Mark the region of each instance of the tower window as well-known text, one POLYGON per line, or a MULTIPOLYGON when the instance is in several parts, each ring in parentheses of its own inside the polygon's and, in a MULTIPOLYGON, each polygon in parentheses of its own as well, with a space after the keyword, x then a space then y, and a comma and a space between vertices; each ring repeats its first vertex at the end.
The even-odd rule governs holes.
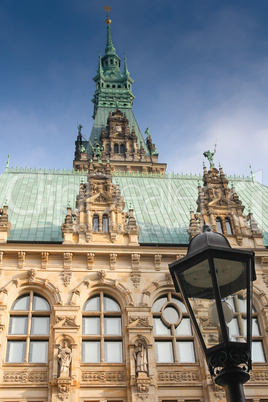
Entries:
POLYGON ((222 222, 220 218, 216 218, 216 220, 217 232, 223 234, 223 231, 222 222))
POLYGON ((95 232, 99 231, 99 216, 96 214, 94 214, 93 219, 93 231, 97 231, 95 232))
POLYGON ((162 296, 155 301, 152 308, 153 313, 154 331, 156 358, 158 363, 191 363, 195 362, 194 341, 190 319, 185 306, 181 300, 170 293, 166 295, 162 296))
POLYGON ((113 64, 113 59, 110 59, 110 64, 113 64))
POLYGON ((109 230, 109 220, 107 215, 103 215, 102 226, 103 233, 104 232, 108 232, 109 230))
POLYGON ((112 85, 112 88, 115 88, 115 85, 112 85))
POLYGON ((121 144, 120 147, 120 153, 123 154, 124 154, 125 150, 125 148, 123 144, 121 144))
POLYGON ((229 235, 233 234, 232 232, 232 228, 231 223, 229 218, 225 218, 225 222, 227 234, 229 235))
POLYGON ((82 361, 85 363, 99 363, 103 362, 108 363, 123 363, 122 340, 122 322, 121 315, 122 315, 120 306, 116 300, 102 292, 88 299, 83 308, 83 322, 82 361))
POLYGON ((121 85, 118 85, 118 88, 121 88, 121 85))
POLYGON ((110 88, 110 85, 108 83, 106 87, 109 88, 110 88))
POLYGON ((119 153, 119 149, 118 144, 114 144, 114 153, 119 153))
POLYGON ((6 363, 47 363, 48 359, 48 349, 50 326, 50 306, 46 299, 36 294, 31 291, 31 292, 17 299, 14 303, 11 309, 10 316, 7 348, 6 359, 6 363))

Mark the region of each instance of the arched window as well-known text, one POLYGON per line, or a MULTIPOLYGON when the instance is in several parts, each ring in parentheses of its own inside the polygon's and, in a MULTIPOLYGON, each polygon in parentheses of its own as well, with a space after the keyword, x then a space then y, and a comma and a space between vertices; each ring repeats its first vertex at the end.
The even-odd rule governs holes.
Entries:
POLYGON ((123 154, 124 154, 125 150, 125 148, 123 144, 121 144, 120 147, 120 153, 123 154))
POLYGON ((216 220, 217 232, 223 234, 223 231, 222 222, 220 218, 216 218, 216 220))
MULTIPOLYGON (((242 291, 241 293, 232 297, 227 299, 227 301, 231 306, 234 312, 234 317, 228 325, 229 329, 229 334, 232 341, 239 341, 244 342, 246 338, 246 296, 242 291)), ((258 319, 258 315, 257 311, 253 306, 252 317, 252 361, 256 363, 262 363, 266 361, 263 346, 263 337, 261 333, 258 319)))
POLYGON ((114 144, 114 153, 119 153, 119 149, 118 144, 114 144))
POLYGON ((152 307, 154 327, 154 332, 156 355, 157 363, 190 363, 195 362, 195 355, 192 329, 190 320, 185 306, 181 300, 170 293, 166 295, 162 296, 155 301, 152 307))
POLYGON ((96 214, 94 214, 93 217, 93 231, 99 231, 99 216, 96 214))
POLYGON ((116 300, 102 292, 88 299, 83 308, 83 322, 82 361, 85 363, 99 363, 103 362, 108 363, 123 363, 122 340, 122 315, 120 306, 116 300))
POLYGON ((48 359, 48 349, 50 326, 50 306, 46 299, 38 295, 31 291, 31 292, 20 297, 13 303, 10 314, 6 359, 6 363, 47 363, 48 359))
POLYGON ((225 218, 226 231, 228 235, 229 235, 233 234, 232 229, 231 223, 229 218, 225 218))
POLYGON ((109 220, 107 215, 103 215, 102 226, 103 233, 104 232, 108 232, 109 230, 109 220))

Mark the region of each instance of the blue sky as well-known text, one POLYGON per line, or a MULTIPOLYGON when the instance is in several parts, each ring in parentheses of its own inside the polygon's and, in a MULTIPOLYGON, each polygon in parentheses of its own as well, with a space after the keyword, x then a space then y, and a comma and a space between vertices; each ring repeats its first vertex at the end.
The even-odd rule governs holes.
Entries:
POLYGON ((203 152, 214 147, 217 141, 216 165, 219 161, 227 174, 250 175, 250 163, 258 181, 268 185, 268 169, 266 161, 268 146, 268 27, 267 22, 268 0, 150 0, 110 0, 2 0, 0 4, 1 88, 0 102, 1 158, 1 172, 10 153, 10 166, 71 169, 78 123, 83 125, 83 134, 89 136, 92 126, 94 83, 92 79, 96 73, 99 51, 104 52, 106 37, 105 12, 103 8, 108 3, 112 8, 112 34, 117 53, 121 59, 126 55, 130 74, 134 80, 133 91, 135 96, 134 111, 142 133, 149 124, 151 135, 159 151, 159 161, 168 163, 167 172, 202 173, 203 152))

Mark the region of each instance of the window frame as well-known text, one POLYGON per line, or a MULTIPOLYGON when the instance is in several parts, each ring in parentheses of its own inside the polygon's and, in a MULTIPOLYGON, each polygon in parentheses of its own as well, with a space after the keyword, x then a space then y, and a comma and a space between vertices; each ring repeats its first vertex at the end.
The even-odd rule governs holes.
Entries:
POLYGON ((155 353, 157 343, 164 342, 171 342, 172 346, 173 360, 172 362, 166 362, 158 361, 156 352, 156 364, 193 364, 197 362, 197 358, 194 332, 188 312, 182 298, 177 294, 171 292, 167 292, 157 296, 154 301, 152 305, 152 311, 153 323, 155 318, 161 318, 162 323, 171 330, 169 335, 157 335, 155 331, 155 324, 153 332, 155 347, 155 353), (176 323, 166 324, 162 317, 162 312, 167 306, 171 306, 175 304, 174 299, 175 299, 182 303, 185 308, 185 312, 181 309, 181 317, 177 326, 176 323), (191 342, 192 344, 194 356, 194 361, 185 362, 179 360, 178 352, 178 348, 177 344, 181 342, 191 342), (176 328, 178 328, 184 318, 190 319, 191 335, 181 335, 176 333, 176 328), (157 300, 158 300, 164 297, 168 299, 167 300, 160 309, 160 311, 154 311, 153 307, 157 300))
POLYGON ((81 360, 82 364, 124 364, 125 359, 124 352, 123 320, 123 314, 121 305, 118 299, 103 290, 101 290, 89 296, 85 302, 83 306, 82 313, 82 354, 81 360), (88 362, 83 360, 83 353, 84 343, 88 341, 94 341, 99 342, 100 346, 99 361, 97 362, 88 362), (105 347, 108 342, 120 342, 121 346, 121 354, 122 358, 120 362, 108 362, 107 357, 105 351, 105 347), (116 334, 113 335, 105 334, 105 318, 110 318, 121 318, 121 333, 116 335, 116 334), (84 317, 99 317, 99 334, 84 334, 84 317), (99 310, 95 311, 86 311, 85 306, 88 301, 95 297, 99 297, 99 310), (118 311, 105 311, 104 304, 104 298, 106 297, 113 300, 118 306, 120 310, 118 311))
POLYGON ((31 290, 18 296, 13 302, 9 311, 9 317, 7 331, 7 338, 5 356, 5 364, 48 364, 49 344, 50 335, 51 331, 51 306, 47 298, 33 290, 31 290), (44 343, 46 352, 46 361, 40 362, 31 361, 31 347, 35 342, 40 342, 44 343), (24 361, 19 361, 15 362, 10 360, 9 352, 10 346, 12 342, 24 342, 23 353, 24 351, 24 361), (26 317, 26 329, 25 333, 17 334, 11 334, 11 319, 18 317, 26 317), (48 332, 41 334, 32 334, 34 318, 44 318, 42 317, 48 318, 48 332), (44 300, 48 303, 49 310, 40 310, 34 309, 34 298, 35 296, 39 297, 44 300), (14 310, 13 307, 18 300, 22 298, 29 296, 28 309, 22 310, 14 310))

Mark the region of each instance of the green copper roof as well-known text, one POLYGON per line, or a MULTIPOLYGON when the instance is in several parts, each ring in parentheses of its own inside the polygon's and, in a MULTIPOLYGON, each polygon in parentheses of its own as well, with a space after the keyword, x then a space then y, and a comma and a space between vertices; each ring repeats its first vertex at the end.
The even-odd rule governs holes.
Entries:
MULTIPOLYGON (((12 227, 8 241, 61 242, 62 240, 60 227, 64 220, 68 203, 74 208, 81 180, 86 181, 86 174, 82 174, 63 171, 37 171, 9 169, 0 176, 0 206, 2 206, 7 198, 8 204, 8 212, 12 227)), ((155 175, 116 174, 113 178, 113 182, 119 185, 126 202, 126 211, 132 202, 134 214, 141 229, 140 238, 140 243, 159 244, 188 244, 188 235, 186 231, 189 224, 189 213, 190 205, 196 207, 197 191, 197 186, 202 176, 174 175, 167 175, 162 177, 155 175)), ((254 215, 255 219, 264 232, 264 244, 268 247, 268 188, 247 178, 233 178, 228 179, 234 183, 237 193, 246 209, 250 208, 254 215)))

